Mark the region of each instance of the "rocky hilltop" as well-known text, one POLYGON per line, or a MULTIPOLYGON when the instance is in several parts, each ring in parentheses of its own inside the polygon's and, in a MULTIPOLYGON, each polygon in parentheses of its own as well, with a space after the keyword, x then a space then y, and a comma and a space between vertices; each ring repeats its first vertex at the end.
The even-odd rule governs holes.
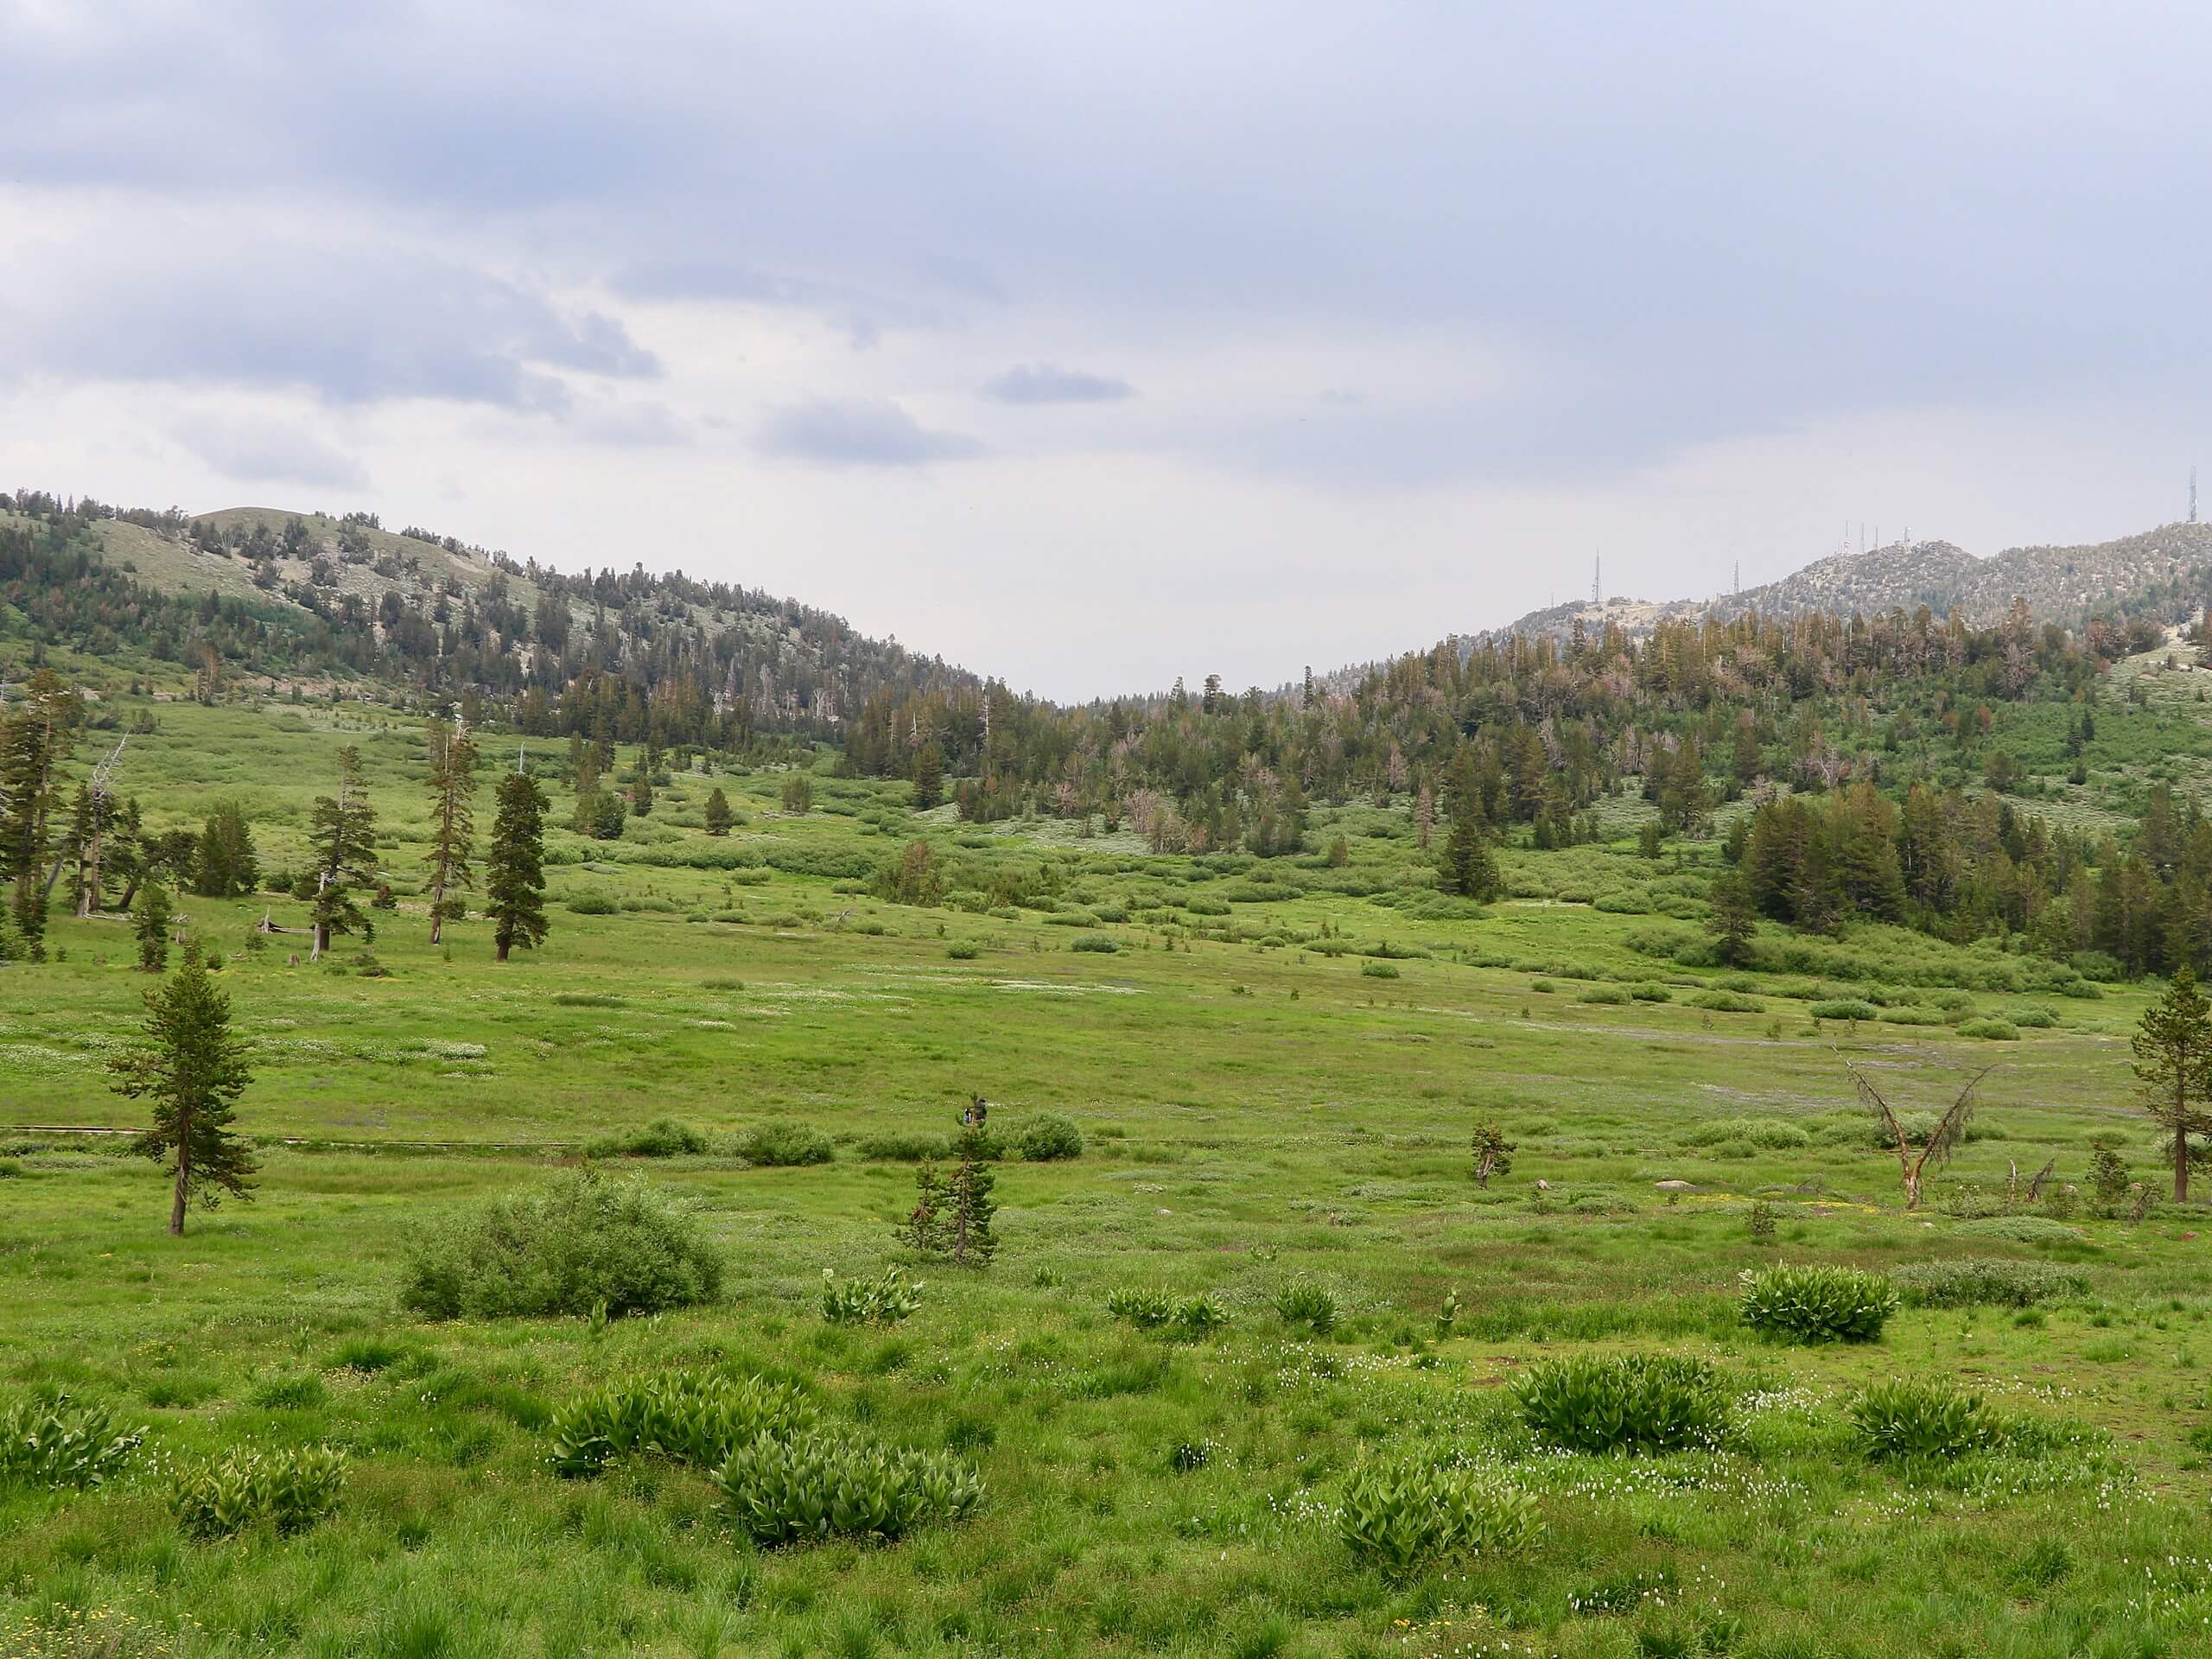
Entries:
POLYGON ((1584 601, 1532 612, 1507 626, 1475 637, 1569 636, 1577 619, 1592 633, 1610 621, 1634 635, 1646 634, 1661 621, 1713 615, 1726 619, 1752 610, 1770 616, 1814 612, 1869 614, 1926 607, 1941 618, 1957 613, 1974 626, 1992 625, 2020 598, 2038 620, 2072 624, 2104 609, 2174 608, 2177 621, 2201 602, 2205 578, 2212 574, 2212 524, 2178 523, 2094 545, 2015 547, 1983 559, 1942 540, 1891 543, 1861 554, 1839 554, 1814 562, 1783 579, 1714 600, 1608 600, 1601 609, 1584 601))

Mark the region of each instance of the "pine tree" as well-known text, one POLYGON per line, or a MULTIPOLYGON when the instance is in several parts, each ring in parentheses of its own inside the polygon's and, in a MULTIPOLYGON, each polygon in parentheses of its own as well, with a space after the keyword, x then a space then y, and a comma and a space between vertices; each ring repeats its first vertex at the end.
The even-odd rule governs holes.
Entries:
POLYGON ((77 712, 75 696, 52 669, 39 669, 29 677, 24 697, 0 721, 0 877, 12 880, 11 913, 26 953, 32 961, 43 961, 48 897, 42 873, 50 849, 52 816, 58 804, 57 772, 72 746, 69 727, 77 712))
POLYGON ((2185 963, 2176 970, 2168 991, 2145 1009, 2133 1042, 2134 1075, 2144 1084, 2146 1112, 2169 1135, 2174 1173, 2173 1197, 2177 1203, 2187 1201, 2191 1134, 2212 1134, 2212 1114, 2204 1104, 2212 1099, 2212 1007, 2198 988, 2193 971, 2185 963))
POLYGON ((1713 880, 1708 894, 1712 914, 1709 925, 1721 962, 1730 967, 1743 967, 1751 962, 1756 927, 1756 913, 1751 903, 1748 883, 1740 872, 1726 872, 1713 880))
POLYGON ((946 1228, 950 1202, 950 1188, 932 1159, 925 1159, 917 1172, 917 1202, 896 1233, 901 1243, 919 1252, 932 1255, 943 1254, 947 1248, 946 1228))
POLYGON ((157 975, 166 970, 169 944, 169 935, 174 918, 168 893, 158 881, 149 881, 143 886, 133 916, 133 930, 137 944, 140 969, 157 975))
POLYGON ((457 721, 450 725, 434 721, 429 733, 432 803, 432 842, 427 859, 431 878, 430 944, 440 944, 445 921, 464 919, 467 907, 456 894, 473 882, 472 858, 474 849, 473 801, 476 787, 474 747, 457 721))
POLYGON ((1488 845, 1487 830, 1471 760, 1464 750, 1454 764, 1448 792, 1449 819, 1440 862, 1440 884, 1445 891, 1484 902, 1495 897, 1499 887, 1497 867, 1488 845))
POLYGON ((641 763, 631 799, 631 810, 639 817, 649 816, 653 805, 653 793, 649 769, 641 763))
POLYGON ((213 1209, 226 1193, 251 1199, 251 1178, 257 1166, 247 1145, 231 1131, 232 1104, 251 1081, 246 1044, 230 1030, 229 999, 209 979, 196 944, 188 946, 181 968, 168 982, 147 993, 146 1045, 110 1060, 117 1091, 130 1098, 149 1097, 154 1103, 153 1123, 134 1143, 138 1154, 166 1162, 174 1184, 168 1231, 181 1236, 190 1201, 213 1209))
POLYGON ((496 815, 486 871, 486 913, 493 922, 497 960, 505 962, 516 944, 531 950, 542 943, 549 931, 543 906, 543 816, 550 803, 535 780, 520 771, 504 777, 496 793, 496 815))
POLYGON ((988 1158, 988 1148, 980 1119, 966 1124, 956 1145, 958 1159, 947 1186, 949 1212, 944 1218, 944 1247, 957 1265, 986 1267, 996 1250, 996 1242, 991 1225, 996 1207, 992 1193, 995 1179, 988 1158))
POLYGON ((942 753, 938 744, 932 741, 923 745, 915 755, 912 806, 916 811, 928 810, 940 804, 944 798, 942 753))
POLYGON ((226 801, 219 803, 207 820, 199 840, 193 872, 193 890, 203 896, 224 899, 251 893, 260 879, 257 859, 244 814, 237 802, 226 801))
POLYGON ((707 831, 710 836, 725 836, 728 835, 734 822, 734 815, 725 791, 718 785, 710 792, 704 807, 704 822, 707 831))
POLYGON ((338 797, 318 797, 311 814, 310 842, 315 852, 315 889, 310 902, 315 936, 312 957, 316 959, 329 950, 333 933, 350 933, 363 926, 365 920, 353 896, 354 888, 375 882, 374 816, 362 783, 358 750, 349 744, 337 751, 340 783, 338 797))

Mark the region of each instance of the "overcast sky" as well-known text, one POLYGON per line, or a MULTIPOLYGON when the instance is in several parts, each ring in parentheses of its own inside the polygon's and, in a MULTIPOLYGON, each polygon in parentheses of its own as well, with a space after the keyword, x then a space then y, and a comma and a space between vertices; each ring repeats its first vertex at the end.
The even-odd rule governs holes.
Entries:
POLYGON ((1358 3, 0 3, 0 481, 146 505, 361 507, 558 564, 674 567, 798 596, 878 632, 1057 697, 1089 696, 1217 671, 1236 687, 1421 646, 1586 589, 1601 549, 1609 593, 1673 598, 1775 577, 1876 527, 1990 552, 2021 542, 2097 540, 2183 516, 2191 460, 2211 461, 2206 205, 2212 198, 2212 12, 2184 4, 1358 3))

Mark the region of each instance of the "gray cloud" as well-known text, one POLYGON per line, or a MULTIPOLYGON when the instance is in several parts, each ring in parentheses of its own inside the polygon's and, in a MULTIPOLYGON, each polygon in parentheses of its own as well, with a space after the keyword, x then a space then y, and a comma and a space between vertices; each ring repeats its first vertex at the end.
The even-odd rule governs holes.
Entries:
POLYGON ((306 389, 340 404, 422 397, 557 414, 571 401, 560 372, 626 379, 656 376, 661 367, 617 320, 596 311, 569 312, 539 290, 460 264, 345 239, 321 242, 245 234, 221 245, 166 248, 161 259, 124 258, 102 238, 64 245, 9 275, 4 290, 9 311, 0 361, 14 370, 94 378, 306 389))
POLYGON ((1047 364, 1020 364, 986 383, 985 394, 1002 402, 1017 404, 1080 404, 1118 401, 1134 396, 1135 388, 1125 379, 1079 371, 1066 370, 1047 364))
POLYGON ((758 434, 757 447, 766 454, 833 465, 912 467, 935 461, 969 458, 982 453, 982 445, 969 435, 925 429, 908 410, 889 399, 817 399, 789 405, 772 415, 758 434))
POLYGON ((181 446, 222 474, 243 483, 265 483, 358 491, 368 487, 369 477, 359 461, 300 428, 299 423, 256 416, 200 416, 177 422, 170 434, 181 446))

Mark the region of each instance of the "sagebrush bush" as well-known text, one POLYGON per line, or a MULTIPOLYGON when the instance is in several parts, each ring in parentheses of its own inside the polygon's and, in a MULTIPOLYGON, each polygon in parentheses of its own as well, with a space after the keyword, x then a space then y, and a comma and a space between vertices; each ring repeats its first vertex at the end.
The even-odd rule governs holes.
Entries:
POLYGON ((1806 1344, 1878 1341, 1884 1325, 1898 1304, 1897 1295, 1887 1277, 1843 1267, 1783 1266, 1742 1274, 1738 1314, 1744 1324, 1756 1331, 1806 1344))
POLYGON ((428 1319, 577 1315, 601 1309, 613 1317, 710 1301, 721 1294, 724 1260, 691 1211, 642 1180, 570 1171, 536 1186, 500 1195, 428 1229, 410 1249, 399 1300, 408 1310, 428 1319))
POLYGON ((969 1467, 950 1454, 880 1448, 849 1431, 804 1433, 786 1440, 763 1435, 735 1449, 712 1477, 721 1493, 716 1508, 727 1522, 763 1545, 776 1545, 843 1536, 889 1542, 925 1522, 962 1520, 979 1504, 983 1492, 979 1478, 969 1467))
POLYGON ((1936 1307, 1983 1306, 2024 1307, 2088 1292, 2088 1281, 2086 1274, 2047 1263, 1998 1257, 1913 1262, 1897 1269, 1893 1280, 1908 1301, 1916 1306, 1936 1307))
POLYGON ((1715 1372, 1701 1359, 1664 1354, 1634 1354, 1607 1357, 1579 1355, 1538 1365, 1513 1385, 1512 1395, 1525 1423, 1547 1443, 1571 1451, 1656 1452, 1719 1445, 1726 1430, 1726 1401, 1715 1372))
POLYGON ((66 1392, 50 1390, 16 1402, 0 1414, 0 1484, 86 1491, 122 1471, 142 1440, 143 1431, 117 1431, 109 1408, 100 1405, 73 1406, 66 1392))
POLYGON ((1848 1411, 1863 1449, 1871 1459, 1903 1460, 1949 1459, 1990 1446, 1998 1439, 2000 1424, 1977 1395, 1960 1391, 1948 1383, 1894 1379, 1869 1384, 1853 1402, 1848 1411))
POLYGON ((1423 1465, 1385 1465, 1364 1463, 1345 1478, 1338 1516, 1338 1535, 1355 1554, 1377 1560, 1389 1571, 1401 1573, 1427 1557, 1454 1554, 1510 1555, 1525 1551, 1537 1541, 1544 1529, 1533 1496, 1518 1489, 1480 1482, 1471 1471, 1423 1465))
POLYGON ((788 1118, 775 1118, 756 1124, 738 1137, 734 1146, 737 1154, 751 1164, 766 1166, 803 1166, 832 1162, 836 1152, 828 1135, 812 1125, 788 1118))
POLYGON ((176 1470, 170 1479, 170 1504, 181 1529, 194 1538, 230 1536, 266 1517, 281 1534, 293 1534, 312 1526, 337 1506, 347 1473, 344 1455, 325 1448, 308 1447, 263 1453, 236 1452, 176 1470))
POLYGON ((1339 1313, 1335 1297, 1323 1286, 1309 1280, 1298 1280, 1285 1287, 1275 1300, 1278 1314, 1287 1325, 1305 1325, 1315 1334, 1325 1336, 1333 1330, 1339 1313))
POLYGON ((1083 1137, 1075 1122, 1059 1114, 1044 1114, 1029 1119, 1021 1128, 1015 1141, 1023 1160, 1033 1162, 1079 1159, 1084 1150, 1083 1137))
POLYGON ((824 1269, 822 1307, 824 1318, 832 1324, 881 1325, 903 1321, 919 1308, 922 1283, 905 1281, 899 1268, 893 1264, 874 1280, 838 1280, 832 1269, 824 1269))
POLYGON ((734 1379, 721 1375, 674 1371, 642 1376, 580 1396, 556 1412, 549 1427, 550 1460, 556 1471, 569 1478, 594 1477, 616 1458, 634 1454, 658 1456, 702 1469, 712 1469, 739 1446, 765 1436, 787 1438, 814 1427, 816 1407, 791 1384, 753 1377, 734 1379))

